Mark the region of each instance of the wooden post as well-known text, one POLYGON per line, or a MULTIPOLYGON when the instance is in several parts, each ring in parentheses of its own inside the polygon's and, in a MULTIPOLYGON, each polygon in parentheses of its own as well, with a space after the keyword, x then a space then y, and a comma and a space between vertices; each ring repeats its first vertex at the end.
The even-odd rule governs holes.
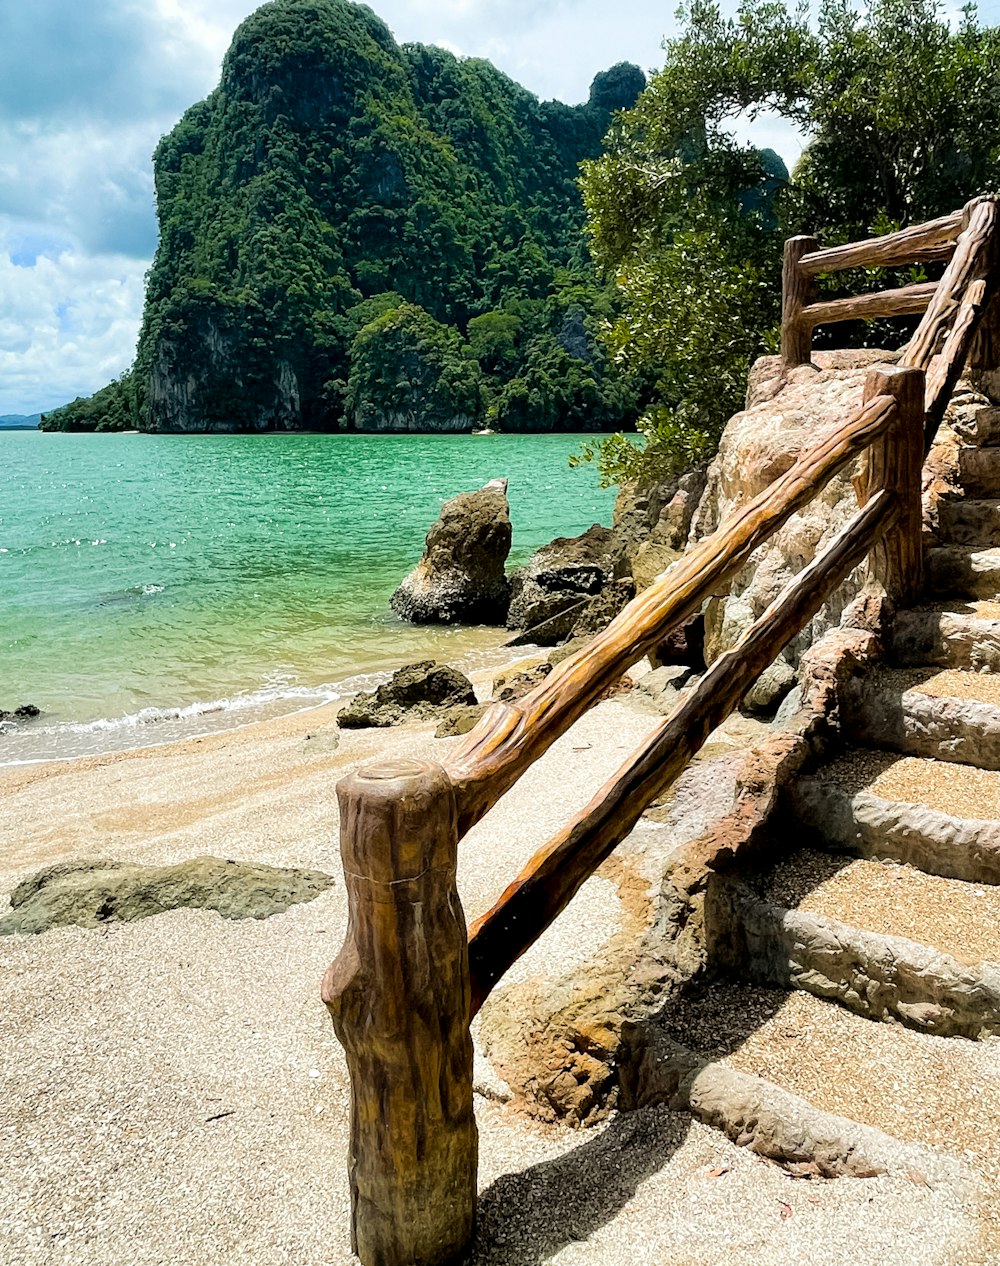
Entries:
POLYGON ((344 947, 324 978, 322 996, 347 1055, 352 1087, 351 1134, 349 1171, 352 1202, 352 1248, 365 1266, 438 1266, 459 1260, 471 1243, 475 1216, 478 1136, 473 1112, 470 989, 466 924, 456 888, 457 810, 453 786, 442 767, 427 762, 399 761, 366 769, 342 779, 337 788, 341 814, 341 849, 349 902, 349 923, 344 947))
POLYGON ((923 591, 922 490, 922 470, 924 455, 924 373, 918 369, 893 367, 870 372, 865 383, 864 400, 891 394, 897 401, 897 410, 888 430, 867 449, 863 470, 856 481, 859 504, 864 505, 878 490, 885 489, 898 498, 901 512, 898 525, 883 536, 870 555, 871 572, 897 605, 908 605, 919 599, 923 591))
POLYGON ((801 310, 815 300, 815 282, 799 268, 799 258, 818 249, 817 238, 799 235, 786 240, 784 247, 782 287, 781 361, 784 372, 811 361, 812 326, 802 321, 801 310))
POLYGON ((975 387, 995 402, 1000 402, 1000 292, 995 292, 991 298, 973 342, 968 358, 967 366, 970 379, 975 387))

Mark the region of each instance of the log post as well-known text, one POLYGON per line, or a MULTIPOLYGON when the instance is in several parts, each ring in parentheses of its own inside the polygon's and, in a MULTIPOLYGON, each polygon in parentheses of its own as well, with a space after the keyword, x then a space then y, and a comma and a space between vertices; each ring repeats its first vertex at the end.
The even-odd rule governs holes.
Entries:
POLYGON ((973 342, 968 358, 967 366, 970 379, 974 386, 995 403, 1000 402, 1000 290, 991 297, 973 342))
POLYGON ((897 401, 897 410, 888 430, 868 448, 862 470, 855 482, 859 502, 862 506, 881 489, 886 489, 899 499, 901 513, 897 526, 885 533, 870 554, 871 573, 896 605, 908 605, 919 599, 923 591, 922 490, 922 470, 924 454, 924 373, 918 369, 893 367, 871 371, 865 382, 864 400, 891 394, 897 401))
POLYGON ((801 257, 819 249, 816 237, 800 235, 787 239, 784 246, 782 285, 781 361, 783 373, 799 365, 809 363, 811 358, 812 326, 802 320, 802 309, 814 301, 816 288, 812 277, 806 275, 799 267, 801 257))
POLYGON ((478 1136, 473 1112, 470 989, 466 924, 456 888, 457 810, 453 786, 442 767, 428 762, 398 761, 364 769, 343 779, 337 787, 341 816, 341 847, 349 904, 349 919, 345 945, 323 979, 322 996, 347 1055, 352 1091, 349 1174, 352 1204, 352 1248, 365 1266, 442 1266, 460 1259, 471 1243, 475 1216, 478 1136))

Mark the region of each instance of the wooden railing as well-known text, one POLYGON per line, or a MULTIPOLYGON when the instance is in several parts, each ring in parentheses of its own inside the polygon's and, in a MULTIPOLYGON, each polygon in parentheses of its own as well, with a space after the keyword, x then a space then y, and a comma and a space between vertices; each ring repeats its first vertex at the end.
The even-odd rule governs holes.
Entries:
MULTIPOLYGON (((840 428, 803 453, 792 467, 689 551, 588 644, 515 705, 495 704, 444 765, 407 761, 366 768, 337 785, 349 921, 344 947, 324 978, 322 994, 346 1051, 352 1084, 350 1162, 353 1248, 365 1266, 434 1266, 460 1258, 472 1239, 476 1200, 477 1133, 473 1113, 471 1019, 505 971, 548 927, 601 862, 628 835, 649 803, 664 792, 767 666, 866 556, 873 576, 897 602, 911 602, 923 588, 920 489, 926 427, 950 395, 993 287, 997 232, 997 202, 977 199, 963 212, 886 238, 823 251, 794 238, 786 254, 786 367, 808 358, 803 331, 848 309, 811 302, 804 280, 829 269, 861 263, 950 258, 942 281, 918 296, 926 313, 898 366, 871 372, 862 403, 840 428), (732 649, 723 654, 577 816, 542 848, 468 933, 456 887, 458 841, 550 746, 629 668, 730 580, 787 520, 861 457, 863 465, 855 479, 860 509, 826 549, 794 579, 732 649)), ((916 311, 917 296, 879 298, 882 311, 916 311)))

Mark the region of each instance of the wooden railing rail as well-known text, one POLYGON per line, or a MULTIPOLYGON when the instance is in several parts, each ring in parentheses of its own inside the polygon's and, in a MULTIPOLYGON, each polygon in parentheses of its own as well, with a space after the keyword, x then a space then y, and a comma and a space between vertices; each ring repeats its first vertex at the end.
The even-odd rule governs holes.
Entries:
POLYGON ((995 200, 988 198, 975 199, 959 212, 891 234, 833 248, 820 249, 815 238, 800 236, 786 241, 783 274, 781 353, 783 369, 788 370, 809 362, 813 329, 820 324, 918 314, 944 305, 939 299, 944 283, 923 283, 835 300, 816 302, 815 276, 852 267, 883 267, 911 263, 952 260, 959 254, 974 252, 981 243, 977 233, 995 211, 995 200))
POLYGON ((850 312, 926 311, 898 366, 870 372, 861 406, 628 605, 603 633, 566 660, 517 705, 495 705, 443 766, 403 761, 362 770, 340 782, 341 842, 349 909, 346 943, 324 978, 322 994, 347 1055, 352 1087, 350 1162, 353 1248, 365 1266, 440 1266, 458 1260, 470 1245, 475 1220, 477 1136, 472 1104, 472 1048, 468 1024, 503 973, 548 927, 596 868, 635 825, 644 808, 670 785, 764 669, 862 560, 895 601, 914 601, 922 590, 921 475, 927 432, 947 403, 987 307, 994 313, 1000 212, 994 199, 976 199, 963 212, 880 239, 821 252, 812 238, 794 238, 785 247, 782 348, 787 367, 809 360, 812 325, 850 312), (578 815, 544 846, 467 934, 456 885, 458 841, 518 779, 622 674, 745 567, 755 551, 834 477, 864 455, 855 483, 860 509, 820 555, 799 573, 735 646, 717 659, 698 683, 578 815), (814 303, 813 277, 833 267, 950 258, 941 283, 824 304, 814 303))

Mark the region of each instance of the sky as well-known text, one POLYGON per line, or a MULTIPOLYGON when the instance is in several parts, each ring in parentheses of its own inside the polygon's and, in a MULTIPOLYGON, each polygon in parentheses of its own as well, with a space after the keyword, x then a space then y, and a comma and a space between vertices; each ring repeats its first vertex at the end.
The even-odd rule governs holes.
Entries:
MULTIPOLYGON (((187 107, 207 95, 217 84, 221 61, 237 24, 258 6, 251 0, 0 0, 0 414, 40 412, 94 391, 128 368, 133 358, 141 315, 144 280, 156 243, 151 154, 160 136, 170 129, 187 107)), ((399 40, 439 44, 458 54, 485 57, 538 96, 575 103, 586 99, 593 74, 625 59, 648 71, 663 65, 662 39, 675 31, 672 0, 441 0, 374 0, 373 6, 399 40)), ((754 126, 754 142, 775 147, 791 166, 800 151, 800 139, 779 119, 761 119, 754 126)), ((737 0, 723 0, 724 9, 735 10, 737 0)))

